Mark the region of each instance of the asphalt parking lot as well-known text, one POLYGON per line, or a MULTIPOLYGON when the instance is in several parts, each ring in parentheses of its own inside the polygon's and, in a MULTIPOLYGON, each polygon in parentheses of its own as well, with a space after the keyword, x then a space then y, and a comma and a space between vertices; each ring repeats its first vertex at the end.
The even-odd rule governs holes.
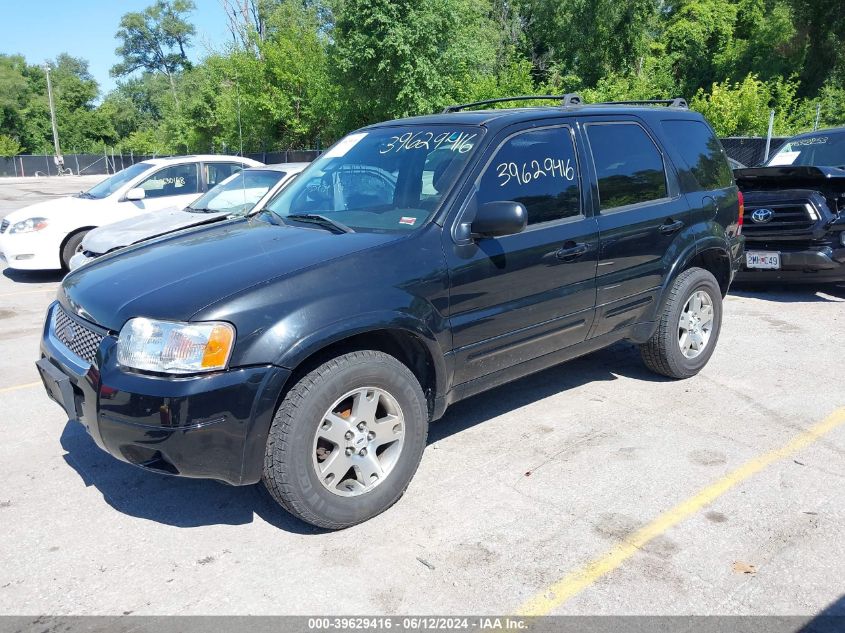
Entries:
MULTIPOLYGON (((256 487, 235 488, 209 481, 182 480, 144 472, 107 456, 44 395, 34 366, 44 313, 61 279, 55 274, 5 271, 0 276, 0 503, 4 536, 0 556, 0 614, 488 614, 525 613, 586 614, 845 614, 845 342, 845 288, 737 290, 726 299, 722 336, 713 359, 699 376, 683 382, 667 381, 644 370, 635 347, 621 344, 457 404, 434 427, 419 471, 401 502, 374 520, 341 532, 322 533, 293 519, 267 501, 256 487)), ((91 179, 0 181, 0 214, 43 197, 90 186, 91 179)))

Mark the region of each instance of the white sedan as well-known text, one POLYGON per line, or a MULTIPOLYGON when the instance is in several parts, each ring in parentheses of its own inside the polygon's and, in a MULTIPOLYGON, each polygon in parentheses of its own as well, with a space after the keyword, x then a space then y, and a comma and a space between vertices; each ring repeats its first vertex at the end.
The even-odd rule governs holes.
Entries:
POLYGON ((129 219, 94 229, 86 235, 76 253, 70 260, 71 271, 101 256, 124 247, 198 225, 259 212, 268 201, 306 167, 309 163, 282 163, 245 169, 225 180, 183 209, 176 208, 139 215, 129 219))
POLYGON ((119 172, 80 194, 41 202, 8 214, 0 224, 0 259, 4 258, 9 268, 27 270, 46 270, 68 268, 70 260, 87 232, 96 227, 120 221, 138 215, 171 207, 185 207, 201 193, 246 167, 259 166, 260 162, 237 156, 200 155, 155 159, 137 163, 119 172))

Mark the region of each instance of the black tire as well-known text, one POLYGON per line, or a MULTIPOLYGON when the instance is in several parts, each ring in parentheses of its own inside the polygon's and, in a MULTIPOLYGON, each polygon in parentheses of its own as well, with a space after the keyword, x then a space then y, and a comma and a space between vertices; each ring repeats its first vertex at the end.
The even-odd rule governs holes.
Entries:
POLYGON ((88 231, 80 231, 70 236, 61 249, 61 260, 62 266, 65 271, 69 270, 70 259, 75 255, 77 249, 83 240, 88 231))
POLYGON ((640 346, 641 356, 646 366, 654 372, 675 379, 682 379, 694 376, 707 364, 716 346, 721 328, 722 312, 722 297, 721 290, 715 277, 707 270, 700 268, 691 268, 682 272, 675 280, 670 288, 659 319, 657 328, 650 340, 640 346), (681 314, 691 296, 698 291, 705 291, 712 302, 713 310, 713 324, 709 339, 704 347, 695 358, 689 358, 682 353, 679 343, 679 331, 681 314))
POLYGON ((305 522, 327 529, 342 529, 370 519, 389 508, 401 497, 416 471, 426 444, 429 415, 425 397, 417 379, 405 365, 390 355, 378 351, 364 350, 345 354, 324 363, 303 377, 289 390, 274 416, 266 448, 262 482, 269 493, 282 507, 305 522), (339 496, 324 486, 317 475, 312 456, 317 429, 327 411, 343 395, 362 387, 374 387, 389 393, 400 406, 404 420, 404 443, 393 467, 380 483, 368 491, 352 497, 339 496))

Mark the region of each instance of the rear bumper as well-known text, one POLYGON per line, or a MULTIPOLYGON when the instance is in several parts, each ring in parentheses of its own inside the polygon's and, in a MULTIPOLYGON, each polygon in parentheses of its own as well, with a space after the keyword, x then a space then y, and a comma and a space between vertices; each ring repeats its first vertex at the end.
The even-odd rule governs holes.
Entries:
MULTIPOLYGON (((736 278, 736 282, 779 282, 802 283, 821 283, 845 281, 845 248, 834 249, 827 247, 823 248, 791 251, 779 251, 781 256, 781 270, 755 270, 746 268, 744 262, 736 278)), ((751 241, 746 244, 746 250, 757 250, 751 241)))
POLYGON ((162 377, 126 372, 116 364, 116 337, 106 336, 101 343, 94 364, 88 365, 65 348, 50 332, 52 305, 48 314, 41 346, 41 358, 36 364, 49 396, 65 410, 69 419, 81 422, 98 446, 120 460, 157 472, 195 478, 213 479, 236 485, 252 484, 260 480, 267 436, 278 396, 289 374, 288 370, 270 365, 235 369, 196 377, 162 377))

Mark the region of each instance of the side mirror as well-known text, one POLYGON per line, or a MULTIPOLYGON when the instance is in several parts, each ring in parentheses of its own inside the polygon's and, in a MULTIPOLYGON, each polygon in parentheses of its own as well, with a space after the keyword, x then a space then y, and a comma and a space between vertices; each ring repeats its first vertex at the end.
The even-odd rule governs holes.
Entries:
POLYGON ((471 237, 478 238, 504 236, 518 233, 523 231, 527 224, 527 211, 523 204, 511 201, 498 201, 482 204, 478 209, 475 217, 470 226, 471 237))
POLYGON ((125 199, 131 201, 139 201, 145 199, 145 189, 138 187, 136 187, 129 190, 125 195, 125 199))

